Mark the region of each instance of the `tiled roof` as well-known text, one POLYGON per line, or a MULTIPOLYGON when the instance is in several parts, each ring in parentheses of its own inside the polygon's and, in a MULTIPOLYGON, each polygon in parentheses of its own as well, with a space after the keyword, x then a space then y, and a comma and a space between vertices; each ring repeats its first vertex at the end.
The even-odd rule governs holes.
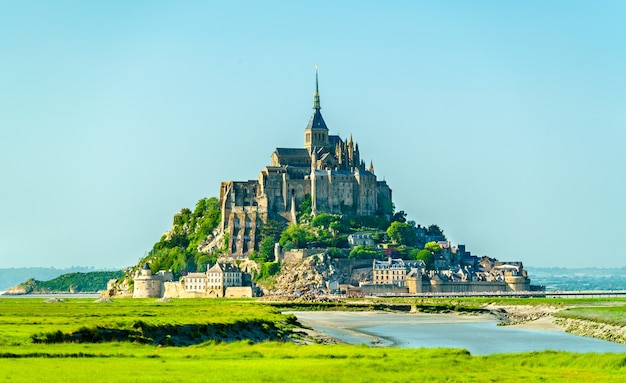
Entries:
POLYGON ((307 149, 303 148, 276 148, 275 151, 279 156, 302 156, 309 157, 309 153, 307 149))
POLYGON ((333 147, 336 146, 337 143, 343 142, 343 140, 339 137, 341 136, 335 135, 329 135, 328 137, 329 143, 333 145, 333 147))
POLYGON ((328 129, 323 118, 319 109, 316 109, 309 122, 307 125, 306 129, 315 130, 324 130, 328 131, 328 129))
POLYGON ((189 278, 205 278, 208 276, 204 273, 195 272, 193 273, 188 273, 186 277, 189 278))

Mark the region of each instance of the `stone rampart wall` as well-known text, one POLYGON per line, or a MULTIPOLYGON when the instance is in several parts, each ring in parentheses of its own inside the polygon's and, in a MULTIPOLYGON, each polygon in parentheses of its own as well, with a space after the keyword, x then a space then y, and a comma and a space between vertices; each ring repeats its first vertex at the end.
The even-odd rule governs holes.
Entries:
POLYGON ((404 294, 408 293, 408 287, 400 287, 395 285, 387 284, 362 284, 360 287, 362 292, 368 294, 404 294))
POLYGON ((231 287, 227 287, 226 290, 224 297, 229 298, 252 298, 253 294, 252 287, 248 286, 244 286, 238 287, 233 286, 231 287))
POLYGON ((305 258, 314 255, 323 253, 327 249, 323 248, 319 248, 315 249, 297 249, 285 251, 283 253, 283 257, 282 262, 287 263, 292 263, 301 261, 305 258))
POLYGON ((163 296, 163 282, 160 278, 146 277, 139 277, 134 279, 134 285, 133 298, 159 298, 163 296))
MULTIPOLYGON (((217 298, 222 297, 221 291, 209 291, 205 292, 193 291, 186 291, 181 283, 177 282, 164 282, 164 296, 170 298, 217 298)), ((249 298, 253 297, 253 291, 251 286, 242 286, 240 287, 232 286, 226 288, 225 294, 222 296, 229 298, 249 298)))
POLYGON ((422 282, 422 292, 426 293, 430 292, 437 293, 452 293, 475 292, 492 292, 509 291, 506 283, 502 282, 471 281, 469 282, 442 282, 438 283, 422 282))
POLYGON ((183 285, 179 282, 164 282, 164 297, 173 298, 213 298, 222 297, 221 291, 217 290, 204 292, 202 291, 186 291, 183 285))

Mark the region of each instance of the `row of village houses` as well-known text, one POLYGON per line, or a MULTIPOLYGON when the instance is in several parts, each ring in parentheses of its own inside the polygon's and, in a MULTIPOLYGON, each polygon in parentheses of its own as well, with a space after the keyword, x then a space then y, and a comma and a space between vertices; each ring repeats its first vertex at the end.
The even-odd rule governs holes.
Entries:
MULTIPOLYGON (((373 260, 370 280, 359 284, 358 290, 364 293, 407 293, 411 294, 432 293, 492 292, 501 291, 526 291, 530 289, 530 281, 521 262, 501 262, 484 256, 480 261, 478 267, 470 266, 455 266, 442 269, 428 270, 422 260, 405 260, 391 257, 386 260, 373 260)), ((148 264, 135 274, 133 297, 139 298, 160 297, 180 298, 191 297, 250 297, 258 295, 249 274, 243 273, 235 264, 218 262, 204 273, 188 273, 177 282, 173 281, 173 273, 163 270, 153 275, 148 264)), ((334 285, 343 281, 335 281, 334 285)))

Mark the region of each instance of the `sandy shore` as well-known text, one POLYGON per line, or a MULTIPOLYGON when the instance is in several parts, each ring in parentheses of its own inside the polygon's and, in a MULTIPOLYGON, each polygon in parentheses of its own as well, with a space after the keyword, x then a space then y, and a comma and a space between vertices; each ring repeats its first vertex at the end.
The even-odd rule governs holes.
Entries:
POLYGON ((557 324, 553 314, 560 310, 549 306, 513 305, 504 306, 496 305, 490 305, 485 307, 504 325, 520 328, 538 330, 565 331, 565 329, 557 324))
POLYGON ((555 318, 551 316, 541 318, 534 320, 525 322, 512 325, 512 327, 529 329, 536 330, 559 331, 564 331, 566 330, 555 322, 555 318))

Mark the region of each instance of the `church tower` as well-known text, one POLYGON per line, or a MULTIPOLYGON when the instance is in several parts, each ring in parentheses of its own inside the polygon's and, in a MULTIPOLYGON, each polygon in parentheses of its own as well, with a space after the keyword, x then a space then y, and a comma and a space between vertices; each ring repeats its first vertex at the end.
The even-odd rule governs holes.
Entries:
POLYGON ((316 67, 316 77, 314 99, 314 107, 313 105, 314 112, 305 130, 305 142, 304 147, 310 152, 315 148, 327 148, 329 145, 328 130, 320 111, 320 98, 318 84, 318 77, 317 64, 316 67))

